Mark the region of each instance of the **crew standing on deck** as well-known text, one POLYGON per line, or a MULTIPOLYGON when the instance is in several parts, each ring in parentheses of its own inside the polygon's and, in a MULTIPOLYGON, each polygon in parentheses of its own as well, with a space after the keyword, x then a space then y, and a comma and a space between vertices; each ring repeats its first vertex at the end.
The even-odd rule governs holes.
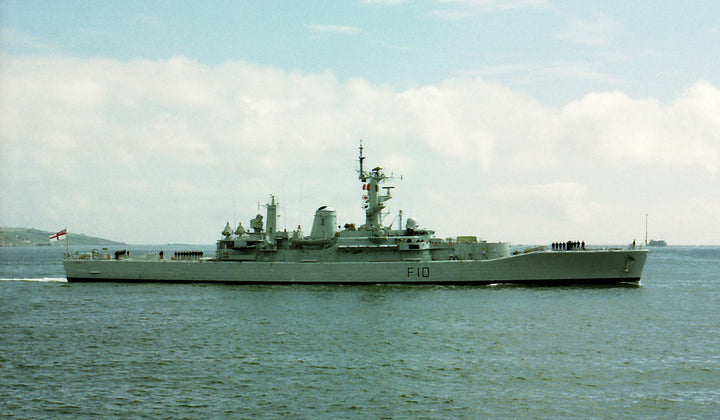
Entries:
POLYGON ((565 242, 552 242, 552 250, 585 250, 585 241, 569 241, 565 242))

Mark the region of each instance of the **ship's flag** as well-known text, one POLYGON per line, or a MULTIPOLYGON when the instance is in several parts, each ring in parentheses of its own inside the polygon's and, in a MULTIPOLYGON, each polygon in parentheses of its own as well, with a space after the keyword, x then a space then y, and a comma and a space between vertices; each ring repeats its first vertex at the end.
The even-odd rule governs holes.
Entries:
POLYGON ((67 233, 66 229, 64 229, 58 232, 53 235, 50 235, 49 238, 50 241, 59 241, 64 235, 65 237, 67 233))

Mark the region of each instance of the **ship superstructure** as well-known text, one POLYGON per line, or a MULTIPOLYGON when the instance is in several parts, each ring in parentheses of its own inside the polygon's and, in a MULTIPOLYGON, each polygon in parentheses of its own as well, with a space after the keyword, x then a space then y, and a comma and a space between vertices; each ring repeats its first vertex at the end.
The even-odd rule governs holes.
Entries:
POLYGON ((414 218, 408 218, 403 228, 401 211, 397 230, 382 224, 383 214, 394 187, 382 185, 390 179, 381 167, 365 170, 362 144, 360 144, 358 177, 362 187, 365 222, 357 227, 350 222, 339 227, 335 210, 325 205, 316 209, 310 234, 306 236, 300 228, 292 232, 278 230, 278 201, 271 195, 264 218, 260 213, 250 221, 248 230, 240 224, 234 229, 228 223, 222 231, 214 257, 203 257, 199 252, 183 258, 155 256, 138 258, 122 255, 110 258, 97 252, 66 257, 64 263, 68 281, 119 281, 265 283, 345 283, 358 284, 391 283, 480 284, 508 282, 526 284, 589 284, 639 281, 648 250, 634 247, 606 249, 539 247, 511 253, 509 243, 479 240, 471 235, 449 239, 437 238, 433 230, 420 227, 414 218))

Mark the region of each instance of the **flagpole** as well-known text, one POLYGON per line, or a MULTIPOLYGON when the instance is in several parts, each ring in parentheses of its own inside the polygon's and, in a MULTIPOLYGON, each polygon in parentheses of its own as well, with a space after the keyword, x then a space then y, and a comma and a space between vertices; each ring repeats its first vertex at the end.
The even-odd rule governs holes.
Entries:
POLYGON ((66 235, 66 257, 68 257, 70 256, 69 251, 69 234, 67 232, 67 228, 65 228, 66 235))

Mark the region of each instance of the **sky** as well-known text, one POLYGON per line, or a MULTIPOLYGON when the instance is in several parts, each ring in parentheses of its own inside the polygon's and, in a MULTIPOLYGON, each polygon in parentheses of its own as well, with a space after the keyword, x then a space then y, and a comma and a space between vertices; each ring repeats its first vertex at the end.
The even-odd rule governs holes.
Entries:
POLYGON ((227 222, 247 226, 273 193, 280 203, 280 228, 310 230, 315 209, 325 204, 337 210, 339 224, 364 222, 357 168, 358 145, 362 138, 368 167, 380 166, 395 176, 385 224, 394 223, 399 210, 439 236, 475 235, 482 239, 520 244, 548 244, 555 241, 581 240, 593 245, 644 242, 646 219, 650 237, 679 245, 720 244, 720 1, 425 0, 270 1, 0 1, 0 226, 62 230, 137 244, 213 244, 227 222))

